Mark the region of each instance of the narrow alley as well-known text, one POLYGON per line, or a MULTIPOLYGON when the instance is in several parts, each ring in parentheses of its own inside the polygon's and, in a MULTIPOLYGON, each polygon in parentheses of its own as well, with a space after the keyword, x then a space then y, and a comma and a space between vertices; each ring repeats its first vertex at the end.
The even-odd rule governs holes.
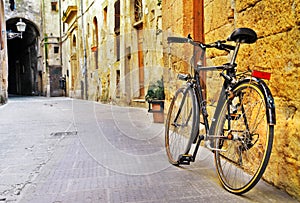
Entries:
POLYGON ((152 123, 152 117, 145 108, 122 107, 88 101, 65 98, 23 97, 13 97, 8 100, 8 104, 0 107, 0 144, 0 202, 48 203, 57 202, 150 202, 273 202, 297 202, 285 193, 262 181, 251 191, 242 196, 236 196, 225 191, 218 182, 217 176, 214 170, 213 155, 202 148, 197 161, 188 166, 176 167, 170 165, 167 160, 164 148, 164 125, 152 123))

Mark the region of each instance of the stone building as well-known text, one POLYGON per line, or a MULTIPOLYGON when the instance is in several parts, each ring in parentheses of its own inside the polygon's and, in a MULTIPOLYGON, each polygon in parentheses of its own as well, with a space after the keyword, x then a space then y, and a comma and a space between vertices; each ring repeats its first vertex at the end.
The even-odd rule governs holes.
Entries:
MULTIPOLYGON (((300 201, 300 133, 300 114, 299 110, 300 106, 299 98, 300 91, 299 74, 300 76, 299 61, 300 25, 299 21, 300 17, 300 0, 291 1, 285 0, 281 1, 273 0, 253 0, 249 1, 239 0, 204 0, 200 4, 197 11, 190 9, 191 3, 200 1, 176 0, 162 2, 163 29, 168 30, 178 36, 186 36, 190 32, 197 40, 199 37, 195 31, 195 25, 200 31, 200 39, 202 35, 204 42, 213 42, 220 39, 226 39, 235 28, 242 27, 249 27, 255 30, 258 35, 258 39, 256 43, 251 45, 242 45, 237 60, 239 71, 245 70, 248 68, 271 72, 271 80, 267 82, 274 96, 276 105, 277 123, 275 127, 275 136, 271 158, 263 179, 286 191, 295 197, 300 201), (194 21, 196 13, 203 13, 203 25, 196 25, 194 21)), ((173 81, 177 72, 188 71, 186 58, 187 48, 180 48, 185 52, 179 53, 172 49, 176 56, 181 56, 180 59, 172 57, 172 64, 168 63, 169 55, 165 54, 165 65, 170 71, 165 71, 168 78, 166 86, 166 98, 169 99, 177 83, 173 81)), ((214 111, 214 106, 218 93, 218 87, 222 84, 220 80, 217 72, 205 74, 206 80, 207 100, 210 106, 210 112, 214 111)), ((228 60, 228 55, 221 51, 208 51, 206 63, 209 65, 218 65, 222 64, 228 60)))
POLYGON ((2 0, 0 0, 0 105, 6 103, 7 99, 7 75, 8 67, 7 60, 8 62, 7 55, 7 43, 5 33, 6 27, 4 9, 4 1, 2 0))
MULTIPOLYGON (((190 33, 196 40, 207 42, 224 39, 237 27, 250 27, 257 32, 259 39, 254 45, 242 45, 238 58, 239 69, 252 68, 272 72, 271 80, 267 82, 275 98, 277 119, 272 156, 264 177, 265 180, 286 191, 300 200, 300 128, 299 100, 300 88, 299 78, 300 0, 250 0, 244 1, 238 0, 118 0, 16 0, 16 9, 11 11, 7 0, 5 6, 6 26, 4 23, 3 0, 0 0, 0 20, 1 30, 11 30, 16 33, 15 24, 21 19, 27 26, 22 38, 6 39, 3 31, 0 36, 0 97, 2 102, 7 101, 7 93, 26 95, 38 94, 52 96, 65 96, 103 102, 111 102, 120 104, 146 107, 145 97, 149 84, 163 78, 165 83, 165 114, 175 89, 183 84, 176 80, 176 73, 189 71, 190 58, 192 51, 189 47, 171 46, 166 45, 166 36, 186 36, 190 33), (64 88, 62 81, 66 82, 64 88), (8 50, 6 54, 6 43, 8 50)), ((208 111, 213 112, 218 88, 221 83, 217 73, 208 73, 201 76, 206 83, 207 99, 211 107, 208 111)), ((224 52, 212 51, 207 53, 207 64, 221 64, 229 58, 224 52)))
POLYGON ((15 7, 12 11, 10 7, 9 1, 7 0, 5 7, 5 11, 6 27, 7 33, 18 33, 16 26, 17 23, 21 21, 26 24, 26 30, 22 34, 22 38, 18 37, 9 37, 14 35, 8 34, 7 46, 8 48, 8 73, 5 82, 8 94, 26 95, 62 96, 63 91, 59 86, 61 77, 62 77, 60 41, 60 31, 59 27, 61 22, 58 1, 49 1, 45 0, 37 1, 33 0, 23 1, 15 1, 15 7))
POLYGON ((60 10, 60 1, 56 0, 40 0, 41 17, 40 15, 41 21, 40 27, 41 31, 41 38, 40 49, 42 64, 42 85, 42 94, 46 96, 61 96, 64 94, 64 90, 60 86, 63 75, 62 74, 62 63, 61 38, 61 32, 60 28, 62 23, 61 19, 60 10))
POLYGON ((6 33, 18 33, 16 24, 21 21, 26 24, 26 30, 22 34, 22 38, 18 37, 14 37, 10 34, 8 34, 7 44, 8 50, 8 75, 6 79, 6 84, 8 87, 8 94, 29 95, 41 94, 43 85, 42 80, 42 75, 43 69, 42 69, 39 44, 40 44, 40 27, 41 23, 40 2, 32 0, 26 1, 15 1, 15 9, 11 11, 9 1, 7 0, 5 6, 6 33))
POLYGON ((121 1, 110 1, 106 0, 90 1, 62 1, 61 10, 62 22, 62 35, 63 73, 66 77, 67 94, 71 97, 81 98, 103 102, 112 101, 122 104, 126 104, 141 103, 145 106, 144 98, 149 82, 158 80, 162 76, 163 70, 161 66, 162 62, 161 34, 161 7, 154 1, 131 0, 121 1))

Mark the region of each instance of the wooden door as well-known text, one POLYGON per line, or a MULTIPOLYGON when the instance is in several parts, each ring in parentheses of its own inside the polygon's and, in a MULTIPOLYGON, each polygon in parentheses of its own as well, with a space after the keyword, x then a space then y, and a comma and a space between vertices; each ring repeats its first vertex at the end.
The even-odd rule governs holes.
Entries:
POLYGON ((138 45, 138 58, 139 76, 139 84, 140 98, 144 98, 145 94, 144 83, 144 68, 143 51, 143 30, 141 26, 137 31, 138 45))

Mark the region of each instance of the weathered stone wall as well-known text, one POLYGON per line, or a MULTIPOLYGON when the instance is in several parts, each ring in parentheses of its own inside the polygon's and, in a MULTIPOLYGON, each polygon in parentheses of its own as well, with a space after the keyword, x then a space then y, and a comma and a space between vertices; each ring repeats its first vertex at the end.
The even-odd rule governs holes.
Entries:
MULTIPOLYGON (((31 53, 36 53, 40 51, 37 48, 36 50, 30 49, 34 46, 32 42, 36 39, 39 44, 39 38, 34 34, 38 35, 41 17, 40 14, 40 1, 29 0, 27 1, 19 0, 15 1, 16 10, 12 11, 9 7, 9 1, 6 0, 4 6, 4 1, 2 1, 1 6, 1 25, 2 23, 1 30, 2 45, 1 54, 1 60, 0 75, 1 82, 0 91, 2 96, 0 96, 0 100, 7 101, 8 77, 8 61, 7 56, 8 58, 7 47, 6 33, 6 29, 11 30, 4 24, 11 20, 17 18, 22 18, 26 20, 27 26, 27 31, 30 30, 35 33, 31 33, 31 36, 27 36, 28 42, 30 39, 32 47, 27 49, 31 53)), ((37 60, 35 57, 30 63, 36 68, 37 60)), ((28 83, 34 82, 26 77, 28 83)), ((23 61, 28 64, 30 61, 23 61)), ((29 87, 30 91, 29 91, 31 95, 32 91, 29 87)), ((25 38, 23 34, 23 40, 25 38)), ((28 85, 31 86, 31 84, 28 85)))
POLYGON ((41 13, 41 26, 40 28, 42 32, 41 41, 41 53, 43 60, 43 95, 52 96, 62 96, 62 90, 58 88, 58 81, 51 78, 58 78, 63 75, 56 75, 54 70, 61 66, 61 59, 60 55, 61 51, 60 40, 60 24, 59 5, 58 1, 53 1, 57 3, 56 5, 56 9, 52 9, 52 1, 45 0, 37 1, 40 5, 41 13), (53 51, 58 48, 58 52, 53 51), (58 92, 55 95, 54 92, 58 92))
POLYGON ((113 100, 121 104, 136 105, 140 103, 144 106, 146 106, 144 95, 150 82, 161 78, 163 68, 161 66, 162 56, 161 39, 162 35, 161 30, 161 7, 157 6, 157 1, 142 1, 142 5, 141 9, 142 13, 141 19, 137 23, 134 14, 134 1, 130 0, 123 1, 119 1, 119 10, 120 14, 115 14, 118 1, 99 0, 97 1, 85 1, 77 0, 76 2, 68 1, 62 1, 62 16, 66 14, 67 7, 77 5, 77 12, 74 17, 70 15, 65 19, 63 37, 63 72, 69 71, 68 85, 69 96, 78 97, 82 94, 82 86, 84 89, 85 98, 91 100, 107 102, 113 100), (70 59, 74 54, 71 53, 73 43, 72 38, 76 33, 76 58, 73 62, 77 64, 77 71, 75 74, 74 65, 70 59), (144 79, 140 85, 139 78, 139 51, 142 51, 143 54, 141 63, 144 71, 144 79), (142 48, 138 46, 138 31, 141 27, 143 31, 139 35, 143 44, 142 48), (120 26, 118 31, 115 30, 116 17, 120 17, 120 26), (119 58, 117 58, 117 50, 119 50, 119 58), (133 100, 139 100, 136 104, 133 100))
POLYGON ((8 67, 7 60, 8 62, 7 55, 7 42, 6 38, 5 33, 2 32, 2 30, 6 30, 5 20, 4 9, 4 4, 3 0, 0 0, 0 44, 0 105, 6 103, 7 101, 7 88, 8 84, 7 83, 8 71, 8 67))
POLYGON ((8 46, 9 51, 8 55, 9 63, 9 92, 15 94, 30 95, 34 94, 35 95, 41 94, 42 90, 41 78, 38 71, 42 71, 42 63, 40 55, 40 46, 41 20, 41 16, 40 1, 28 0, 29 1, 17 0, 15 3, 15 8, 12 12, 8 5, 10 5, 7 0, 5 11, 6 11, 5 15, 7 30, 17 31, 16 30, 15 22, 22 18, 24 23, 26 23, 26 28, 20 43, 15 43, 14 39, 8 39, 8 46), (24 74, 18 75, 16 69, 19 62, 24 66, 24 74), (21 76, 19 81, 14 81, 15 75, 21 76), (14 88, 18 85, 18 89, 14 88))
POLYGON ((163 61, 165 69, 164 75, 165 89, 166 98, 165 107, 165 114, 169 107, 170 101, 174 93, 183 83, 176 79, 178 73, 186 73, 190 72, 190 59, 192 55, 193 51, 193 46, 186 44, 175 44, 175 43, 168 45, 165 42, 167 41, 167 37, 172 36, 185 37, 189 34, 194 37, 193 22, 193 2, 186 0, 174 0, 170 1, 162 1, 162 25, 164 36, 164 61, 163 61))
MULTIPOLYGON (((241 27, 250 27, 256 31, 259 39, 254 45, 242 45, 237 61, 239 71, 248 68, 271 72, 272 73, 271 80, 267 82, 273 94, 276 104, 277 123, 275 129, 275 137, 271 159, 265 174, 264 179, 299 199, 300 199, 300 137, 299 133, 300 129, 300 114, 299 110, 300 106, 300 86, 299 79, 300 71, 299 67, 300 23, 299 0, 294 1, 282 0, 284 1, 270 0, 237 0, 233 1, 213 0, 207 0, 205 3, 205 38, 207 42, 224 39, 236 28, 241 27)), ((218 78, 216 74, 210 73, 208 76, 208 92, 212 91, 208 96, 208 101, 214 101, 216 96, 215 87, 221 83, 216 82, 218 78)), ((208 63, 217 65, 224 62, 228 57, 222 52, 217 52, 213 51, 208 53, 208 63)))
POLYGON ((15 3, 16 9, 13 11, 10 10, 8 1, 6 0, 5 9, 5 16, 6 20, 7 20, 14 17, 22 17, 29 20, 30 21, 32 21, 35 25, 40 26, 41 22, 41 13, 40 11, 41 1, 31 0, 15 0, 15 3))

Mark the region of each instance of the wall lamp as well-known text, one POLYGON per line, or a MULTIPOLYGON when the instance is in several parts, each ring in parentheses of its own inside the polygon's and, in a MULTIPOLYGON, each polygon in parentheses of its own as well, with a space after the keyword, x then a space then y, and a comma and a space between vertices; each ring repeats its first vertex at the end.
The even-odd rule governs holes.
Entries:
POLYGON ((22 23, 22 19, 20 19, 20 21, 16 23, 16 25, 18 33, 13 32, 11 31, 7 31, 7 39, 13 39, 17 37, 21 38, 22 40, 22 33, 25 32, 26 26, 26 25, 23 21, 22 23))

